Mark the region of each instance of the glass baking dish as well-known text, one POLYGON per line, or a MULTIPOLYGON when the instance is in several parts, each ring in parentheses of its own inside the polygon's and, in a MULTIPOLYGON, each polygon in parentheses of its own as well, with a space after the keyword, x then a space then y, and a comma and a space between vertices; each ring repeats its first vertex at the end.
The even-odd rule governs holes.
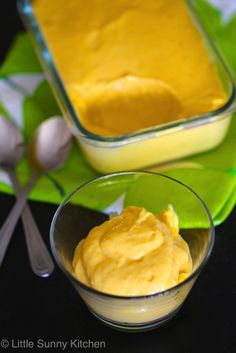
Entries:
POLYGON ((198 4, 200 0, 191 0, 187 1, 190 11, 195 22, 208 49, 209 55, 224 88, 227 98, 225 104, 216 110, 202 114, 160 125, 147 128, 130 133, 113 137, 97 135, 85 129, 69 98, 62 80, 53 60, 53 57, 48 48, 38 23, 34 14, 33 1, 29 0, 18 0, 18 8, 24 22, 31 36, 40 60, 45 70, 46 74, 60 106, 61 110, 89 163, 99 172, 106 173, 123 170, 130 170, 150 167, 162 163, 184 157, 211 149, 215 147, 222 142, 227 132, 231 119, 232 113, 235 109, 235 86, 232 78, 220 54, 212 41, 209 37, 207 29, 202 19, 198 4))

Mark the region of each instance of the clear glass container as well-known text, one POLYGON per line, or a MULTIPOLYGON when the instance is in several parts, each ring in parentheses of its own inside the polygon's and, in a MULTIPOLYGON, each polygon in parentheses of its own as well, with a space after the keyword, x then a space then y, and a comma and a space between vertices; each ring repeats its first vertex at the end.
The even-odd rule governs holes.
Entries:
POLYGON ((214 243, 214 229, 212 219, 207 208, 200 198, 189 188, 183 184, 169 177, 149 172, 124 172, 107 175, 93 180, 81 186, 69 195, 62 203, 57 210, 52 221, 50 232, 50 241, 53 254, 58 265, 74 286, 92 313, 102 322, 116 329, 128 331, 140 331, 152 329, 165 323, 169 320, 178 312, 197 278, 210 256, 214 243), (101 292, 85 285, 75 277, 72 265, 73 255, 78 242, 85 237, 91 229, 107 220, 114 212, 119 213, 125 207, 130 205, 143 207, 155 214, 159 213, 171 203, 179 217, 180 233, 188 244, 193 262, 193 270, 190 276, 176 286, 161 292, 149 295, 133 297, 112 295, 101 292), (175 196, 180 195, 181 200, 175 196))
POLYGON ((121 170, 132 170, 151 166, 184 157, 211 149, 215 147, 222 142, 227 132, 231 119, 232 113, 235 109, 235 86, 231 76, 219 52, 210 38, 199 11, 198 0, 191 0, 187 1, 190 10, 193 18, 209 51, 209 55, 221 81, 227 96, 227 100, 224 105, 217 110, 141 130, 115 137, 108 137, 94 134, 84 128, 69 98, 64 85, 56 68, 53 57, 44 38, 40 27, 36 19, 32 5, 34 1, 26 0, 18 0, 18 8, 24 22, 31 35, 37 52, 62 111, 64 116, 68 122, 74 135, 77 137, 79 144, 89 163, 98 171, 104 173, 108 173, 121 170))

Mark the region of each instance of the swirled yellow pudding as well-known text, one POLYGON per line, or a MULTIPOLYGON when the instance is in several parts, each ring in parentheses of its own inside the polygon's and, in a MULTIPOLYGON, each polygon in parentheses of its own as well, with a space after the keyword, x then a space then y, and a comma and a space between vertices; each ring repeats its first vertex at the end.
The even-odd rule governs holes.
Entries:
POLYGON ((181 0, 168 1, 164 0, 89 0, 34 0, 33 7, 36 17, 64 85, 83 126, 89 131, 103 136, 115 136, 212 111, 224 105, 226 96, 201 35, 193 21, 185 1, 181 0))
POLYGON ((80 281, 89 286, 103 292, 116 295, 125 296, 137 296, 151 294, 163 291, 176 285, 189 276, 192 270, 192 261, 188 245, 179 234, 178 218, 172 207, 169 207, 160 214, 155 215, 141 207, 129 206, 118 215, 91 230, 85 239, 79 242, 74 253, 73 264, 74 274, 80 281))

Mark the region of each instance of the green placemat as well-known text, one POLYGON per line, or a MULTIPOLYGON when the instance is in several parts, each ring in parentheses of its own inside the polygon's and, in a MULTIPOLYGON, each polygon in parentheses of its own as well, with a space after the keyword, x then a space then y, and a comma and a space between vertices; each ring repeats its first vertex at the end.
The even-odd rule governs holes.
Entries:
MULTIPOLYGON (((60 111, 39 63, 36 57, 27 34, 23 33, 17 36, 0 70, 0 114, 13 121, 21 128, 27 143, 35 128, 45 119, 51 116, 60 114, 60 111)), ((173 164, 169 164, 167 169, 162 172, 185 183, 194 189, 206 203, 213 217, 215 225, 222 223, 232 210, 236 201, 236 121, 233 117, 227 137, 221 145, 212 151, 188 158, 173 164)), ((30 199, 59 204, 64 196, 83 183, 100 175, 88 165, 75 141, 69 158, 62 169, 40 179, 36 187, 30 195, 30 199)), ((200 1, 205 15, 208 19, 210 30, 213 35, 232 69, 236 74, 236 51, 234 34, 236 33, 236 17, 232 17, 226 22, 221 19, 225 16, 218 9, 214 8, 205 1, 200 1)), ((17 172, 23 185, 28 181, 30 174, 30 169, 26 158, 17 166, 17 172)), ((12 194, 12 189, 6 174, 0 169, 0 190, 12 194)), ((117 195, 109 202, 115 202, 117 195)), ((105 199, 104 204, 107 208, 107 203, 105 199)))

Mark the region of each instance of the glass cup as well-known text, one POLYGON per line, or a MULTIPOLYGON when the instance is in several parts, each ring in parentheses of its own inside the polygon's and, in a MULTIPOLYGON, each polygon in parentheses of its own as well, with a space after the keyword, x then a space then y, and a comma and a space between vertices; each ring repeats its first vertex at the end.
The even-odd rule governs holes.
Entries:
POLYGON ((114 328, 127 331, 142 331, 155 328, 167 322, 178 312, 202 269, 205 265, 212 251, 215 236, 212 218, 206 206, 194 191, 180 182, 164 175, 148 172, 120 172, 99 177, 79 187, 64 200, 55 213, 50 230, 50 241, 53 254, 58 265, 72 283, 92 313, 101 321, 114 328), (130 205, 143 207, 155 214, 159 213, 171 204, 179 217, 180 233, 189 246, 193 262, 193 270, 190 276, 179 284, 167 290, 149 295, 132 297, 111 295, 94 289, 85 285, 76 278, 73 271, 72 262, 75 249, 80 240, 87 236, 90 230, 115 214, 120 213, 122 209, 130 205))

